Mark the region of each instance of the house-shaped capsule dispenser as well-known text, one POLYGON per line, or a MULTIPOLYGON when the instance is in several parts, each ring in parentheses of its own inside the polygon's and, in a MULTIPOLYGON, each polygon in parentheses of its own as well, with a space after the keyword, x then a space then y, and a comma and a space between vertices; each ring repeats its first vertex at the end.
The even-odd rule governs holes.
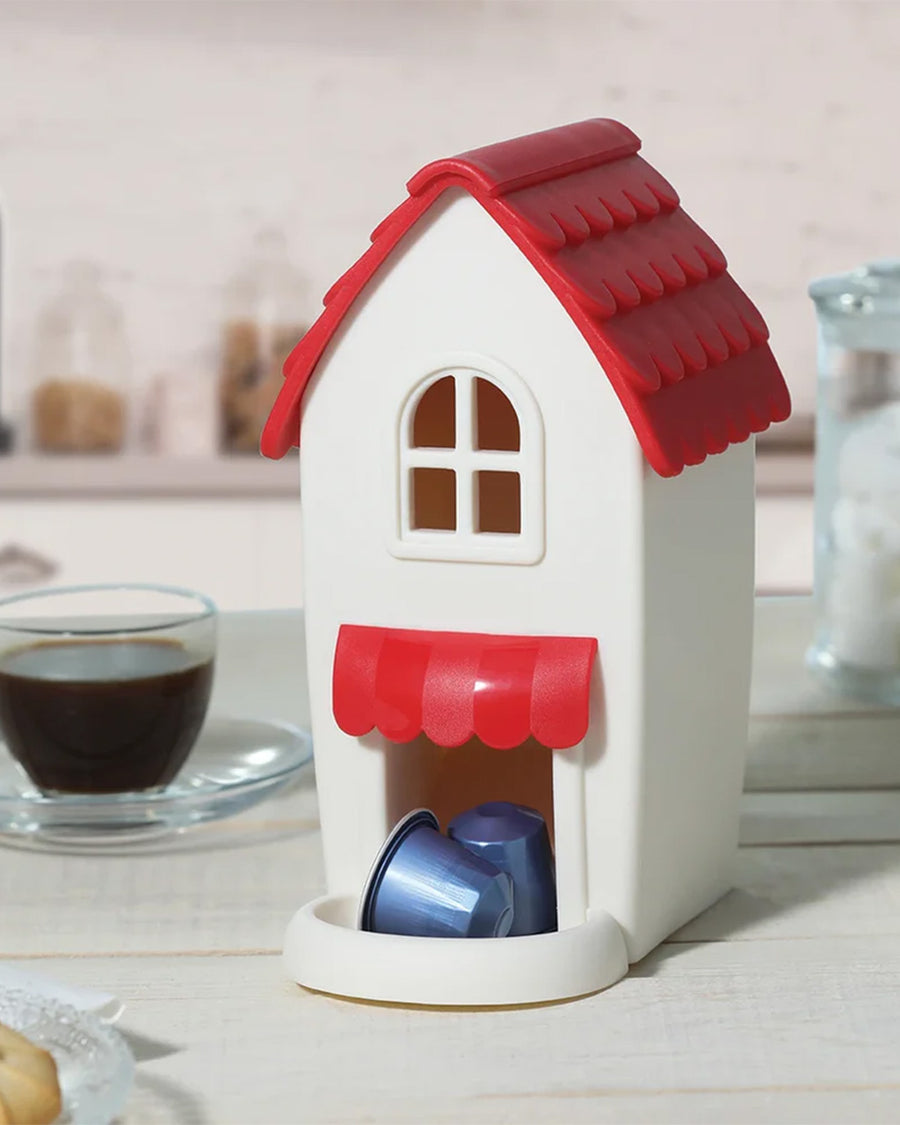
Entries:
POLYGON ((288 928, 284 951, 289 974, 305 986, 348 997, 436 1005, 516 1004, 578 996, 602 988, 727 889, 736 844, 748 705, 753 597, 753 433, 788 415, 790 402, 758 312, 729 276, 720 250, 681 209, 674 189, 638 156, 639 141, 626 127, 603 119, 551 130, 431 164, 409 182, 410 197, 377 228, 370 248, 330 291, 322 316, 295 349, 263 439, 263 452, 276 457, 300 441, 308 675, 328 894, 298 909, 288 928), (471 805, 498 799, 528 804, 545 814, 555 849, 559 927, 555 933, 491 939, 421 938, 364 932, 357 927, 358 902, 372 862, 393 824, 414 807, 432 807, 442 824, 471 805))

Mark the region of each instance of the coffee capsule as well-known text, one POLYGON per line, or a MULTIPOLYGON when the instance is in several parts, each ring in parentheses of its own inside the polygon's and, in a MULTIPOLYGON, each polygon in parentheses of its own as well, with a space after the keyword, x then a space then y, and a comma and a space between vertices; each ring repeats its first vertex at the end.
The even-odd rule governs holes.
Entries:
POLYGON ((438 820, 429 810, 418 809, 405 816, 395 827, 383 846, 370 872, 361 899, 359 919, 360 929, 374 932, 435 937, 506 937, 513 922, 513 901, 512 880, 491 863, 440 833, 438 820))
POLYGON ((482 804, 457 816, 449 825, 448 836, 511 877, 514 889, 515 915, 509 936, 550 932, 557 929, 557 913, 555 867, 546 824, 540 813, 533 809, 504 801, 495 801, 482 804))

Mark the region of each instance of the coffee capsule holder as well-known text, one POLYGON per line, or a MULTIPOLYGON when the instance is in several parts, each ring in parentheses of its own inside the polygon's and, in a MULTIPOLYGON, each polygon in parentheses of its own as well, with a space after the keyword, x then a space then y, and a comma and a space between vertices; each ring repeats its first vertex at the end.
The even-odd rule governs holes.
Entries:
POLYGON ((325 310, 287 359, 285 382, 263 433, 262 452, 276 458, 300 444, 307 650, 327 894, 296 911, 285 936, 286 971, 303 986, 346 997, 429 1005, 505 1005, 557 1000, 602 990, 728 888, 736 845, 747 721, 753 609, 754 433, 789 416, 790 401, 760 314, 728 274, 721 250, 682 210, 675 189, 639 156, 640 141, 625 125, 601 118, 507 141, 429 164, 408 182, 409 195, 373 233, 371 245, 329 292, 325 310), (475 940, 366 932, 357 926, 359 900, 373 859, 397 820, 421 805, 434 809, 443 828, 463 810, 496 799, 532 806, 548 821, 556 860, 557 931, 475 940))

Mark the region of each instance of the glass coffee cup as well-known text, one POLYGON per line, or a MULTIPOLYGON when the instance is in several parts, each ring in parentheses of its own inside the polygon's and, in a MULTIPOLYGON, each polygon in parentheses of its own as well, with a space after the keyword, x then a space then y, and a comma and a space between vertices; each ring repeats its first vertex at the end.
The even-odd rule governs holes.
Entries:
POLYGON ((162 790, 174 780, 194 745, 205 718, 213 682, 217 617, 214 602, 200 594, 175 588, 136 584, 44 590, 0 600, 0 734, 13 757, 43 794, 110 794, 162 790))

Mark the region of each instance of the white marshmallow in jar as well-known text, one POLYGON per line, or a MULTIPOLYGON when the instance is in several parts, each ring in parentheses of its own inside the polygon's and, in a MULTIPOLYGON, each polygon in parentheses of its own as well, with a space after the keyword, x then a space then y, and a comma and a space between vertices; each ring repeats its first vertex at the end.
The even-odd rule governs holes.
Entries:
POLYGON ((864 698, 900 705, 900 260, 874 263, 840 276, 818 280, 809 287, 818 315, 819 339, 815 506, 815 593, 817 613, 816 635, 808 654, 808 665, 834 689, 864 698))

